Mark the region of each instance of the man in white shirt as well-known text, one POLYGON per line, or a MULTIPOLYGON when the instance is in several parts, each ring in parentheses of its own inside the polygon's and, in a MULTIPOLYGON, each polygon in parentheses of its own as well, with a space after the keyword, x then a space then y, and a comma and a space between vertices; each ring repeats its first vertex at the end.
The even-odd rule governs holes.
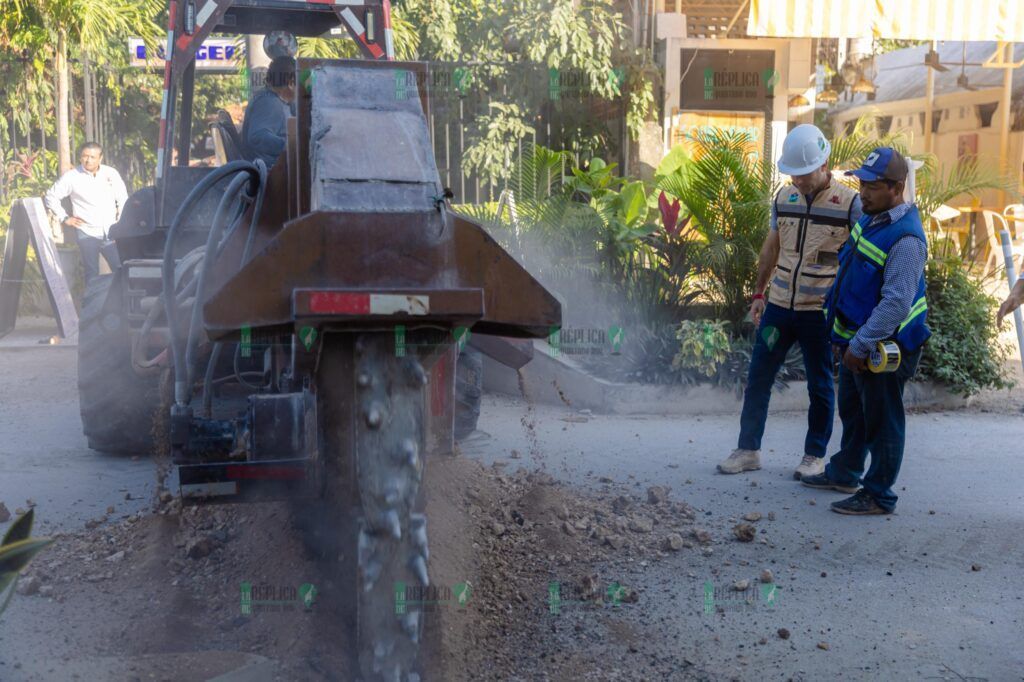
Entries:
POLYGON ((106 238, 109 227, 117 221, 128 197, 126 186, 116 169, 102 164, 102 147, 94 142, 88 142, 81 147, 79 153, 80 165, 64 174, 56 182, 45 194, 44 201, 46 208, 57 216, 62 225, 75 228, 86 284, 98 275, 100 250, 106 238), (70 196, 73 214, 68 214, 61 202, 70 196))

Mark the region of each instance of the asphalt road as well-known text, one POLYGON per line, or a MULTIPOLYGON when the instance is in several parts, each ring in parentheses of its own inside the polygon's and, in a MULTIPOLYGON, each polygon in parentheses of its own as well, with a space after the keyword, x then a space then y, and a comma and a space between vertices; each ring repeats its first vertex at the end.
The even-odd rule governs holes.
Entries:
MULTIPOLYGON (((690 418, 582 416, 567 409, 539 407, 529 413, 524 402, 487 397, 479 427, 493 437, 466 449, 466 454, 490 463, 501 459, 512 466, 539 466, 575 487, 600 491, 600 476, 633 485, 639 493, 652 484, 672 486, 672 497, 691 503, 715 538, 710 556, 691 549, 634 569, 627 578, 642 594, 630 615, 646 631, 660 635, 653 645, 682 651, 693 668, 680 671, 680 679, 1024 679, 1024 652, 1018 643, 1024 628, 1024 546, 1019 537, 1024 524, 1024 416, 970 411, 910 415, 908 449, 899 483, 900 504, 895 516, 848 518, 827 511, 836 494, 805 489, 791 479, 805 422, 800 414, 773 414, 766 439, 763 470, 738 476, 715 475, 713 466, 734 447, 736 416, 690 418), (718 602, 725 612, 705 613, 704 585, 709 582, 727 594, 734 581, 756 578, 768 567, 780 588, 774 607, 718 602), (731 539, 730 527, 748 511, 765 515, 756 525, 767 542, 739 543, 731 539), (787 641, 778 638, 779 627, 792 633, 787 641)), ((42 533, 78 528, 113 506, 115 519, 144 508, 153 493, 153 462, 110 457, 89 451, 81 434, 75 390, 75 352, 57 348, 0 349, 0 499, 13 511, 34 500, 42 533)), ((0 632, 0 655, 27 623, 38 635, 59 633, 60 622, 41 623, 24 600, 12 605, 0 632)))
MULTIPOLYGON (((659 634, 664 646, 681 647, 698 678, 755 680, 770 679, 919 679, 1024 680, 1024 653, 1019 644, 1024 627, 1024 546, 1019 537, 1024 524, 1024 417, 1018 411, 996 414, 977 411, 913 414, 908 419, 908 446, 898 484, 899 504, 894 516, 850 517, 829 512, 828 504, 843 495, 804 488, 791 478, 802 448, 805 418, 802 414, 772 414, 764 445, 763 470, 732 476, 715 474, 715 465, 734 448, 739 416, 676 418, 596 416, 583 421, 571 410, 535 409, 532 434, 520 422, 526 411, 522 403, 486 396, 479 427, 493 437, 468 453, 490 462, 501 460, 512 466, 542 465, 555 477, 599 492, 601 476, 632 484, 640 494, 650 485, 671 485, 673 497, 694 505, 715 537, 710 557, 690 550, 638 568, 625 578, 644 595, 633 611, 637 622, 659 634), (755 585, 763 568, 770 568, 780 589, 773 607, 718 601, 725 611, 705 614, 704 585, 709 582, 728 595, 735 581, 746 579, 755 585), (750 511, 765 516, 755 524, 770 544, 736 542, 730 528, 750 511), (778 638, 779 627, 792 633, 787 641, 778 638)), ((838 422, 832 446, 838 443, 838 422)))

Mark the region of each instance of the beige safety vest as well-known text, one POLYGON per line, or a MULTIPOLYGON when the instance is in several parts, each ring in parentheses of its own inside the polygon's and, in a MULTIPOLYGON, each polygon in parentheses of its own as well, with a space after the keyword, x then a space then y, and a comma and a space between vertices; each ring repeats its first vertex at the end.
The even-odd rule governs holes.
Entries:
POLYGON ((821 310, 822 299, 832 284, 838 268, 838 252, 849 237, 851 226, 851 206, 858 192, 832 179, 830 184, 818 194, 809 207, 804 196, 794 185, 784 186, 774 198, 781 246, 777 268, 771 281, 768 298, 769 302, 788 309, 802 310, 821 310))

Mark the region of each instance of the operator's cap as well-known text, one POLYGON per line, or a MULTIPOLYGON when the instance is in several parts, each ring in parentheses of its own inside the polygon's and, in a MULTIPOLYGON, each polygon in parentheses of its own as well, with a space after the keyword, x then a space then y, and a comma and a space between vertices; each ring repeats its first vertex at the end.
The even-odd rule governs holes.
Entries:
POLYGON ((898 182, 905 181, 908 175, 908 165, 906 159, 897 151, 890 147, 877 147, 869 154, 860 168, 855 170, 846 172, 845 176, 854 176, 863 181, 869 182, 884 179, 898 182))

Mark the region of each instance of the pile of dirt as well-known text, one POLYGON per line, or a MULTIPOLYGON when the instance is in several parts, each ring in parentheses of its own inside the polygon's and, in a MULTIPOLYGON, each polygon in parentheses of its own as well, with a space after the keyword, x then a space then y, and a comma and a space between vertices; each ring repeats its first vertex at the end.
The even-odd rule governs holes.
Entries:
MULTIPOLYGON (((293 508, 286 503, 185 507, 165 493, 150 512, 113 518, 113 509, 80 532, 64 535, 31 565, 22 580, 23 598, 44 598, 61 604, 61 611, 104 615, 81 634, 73 649, 89 656, 118 656, 138 661, 154 654, 190 654, 164 669, 156 660, 125 672, 125 679, 168 680, 207 679, 232 669, 232 656, 210 657, 209 652, 252 652, 276 661, 276 678, 314 680, 354 679, 352 595, 337 577, 337 564, 311 552, 302 542, 293 508), (245 610, 243 595, 247 582, 255 599, 284 598, 282 608, 245 610), (314 598, 308 609, 301 599, 303 585, 314 585, 314 598)), ((613 676, 607 663, 595 662, 587 649, 561 643, 559 637, 615 637, 632 651, 643 633, 630 632, 627 609, 644 597, 625 584, 610 593, 605 577, 627 575, 623 567, 656 560, 673 551, 693 551, 711 535, 693 526, 695 511, 656 486, 640 497, 616 491, 608 495, 586 496, 557 483, 545 472, 505 472, 461 457, 431 458, 425 476, 431 582, 445 594, 458 585, 464 603, 449 600, 427 607, 424 679, 648 679, 653 670, 631 675, 629 661, 613 676), (588 613, 586 621, 569 616, 576 611, 588 613)))
MULTIPOLYGON (((442 584, 473 584, 471 608, 442 610, 435 619, 430 667, 439 679, 650 679, 662 676, 652 670, 635 670, 635 662, 621 661, 623 669, 613 676, 610 672, 617 666, 593 658, 586 640, 596 637, 618 637, 630 653, 638 652, 629 642, 642 637, 631 630, 628 609, 643 597, 628 585, 612 581, 612 577, 628 575, 627 565, 640 565, 711 542, 711 533, 694 527, 695 511, 684 503, 669 500, 669 490, 655 485, 642 497, 622 493, 587 495, 560 484, 545 472, 504 473, 501 467, 486 468, 471 459, 451 458, 431 466, 427 509, 431 524, 432 578, 442 584), (559 632, 583 647, 561 640, 559 632)), ((666 660, 660 671, 669 677, 680 663, 666 660)))

